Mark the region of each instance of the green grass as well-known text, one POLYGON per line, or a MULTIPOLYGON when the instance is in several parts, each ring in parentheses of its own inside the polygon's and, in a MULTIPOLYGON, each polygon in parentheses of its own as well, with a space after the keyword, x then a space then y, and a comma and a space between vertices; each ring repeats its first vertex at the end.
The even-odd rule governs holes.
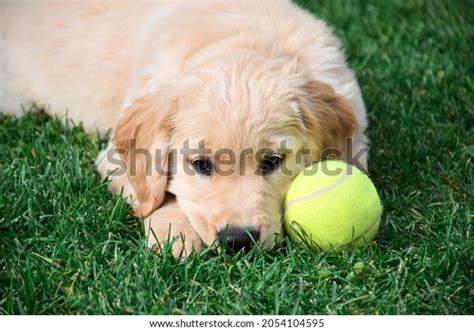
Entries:
POLYGON ((181 262, 174 261, 169 254, 155 256, 147 250, 140 225, 130 214, 130 209, 122 199, 111 195, 95 173, 93 162, 102 142, 95 137, 87 137, 80 128, 65 128, 42 113, 30 114, 18 119, 0 115, 0 314, 197 314, 474 314, 473 251, 472 231, 474 130, 473 126, 474 18, 471 4, 467 1, 344 1, 306 1, 299 2, 333 25, 348 49, 348 58, 360 81, 371 121, 368 133, 372 142, 371 175, 380 192, 385 208, 380 231, 373 245, 365 249, 338 254, 320 254, 298 249, 288 242, 272 251, 233 256, 209 251, 181 262), (359 261, 365 266, 361 273, 359 261))

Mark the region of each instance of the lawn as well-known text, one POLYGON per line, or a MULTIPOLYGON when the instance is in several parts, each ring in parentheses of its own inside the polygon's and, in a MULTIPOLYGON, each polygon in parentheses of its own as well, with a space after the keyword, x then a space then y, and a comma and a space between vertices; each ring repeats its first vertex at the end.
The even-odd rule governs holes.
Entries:
POLYGON ((372 143, 370 169, 372 178, 385 205, 381 228, 374 243, 367 248, 349 252, 323 254, 300 249, 289 242, 268 252, 253 251, 235 256, 209 251, 183 261, 174 261, 170 254, 154 255, 146 249, 145 239, 140 225, 123 199, 111 195, 94 170, 94 158, 105 141, 95 136, 87 136, 80 127, 66 128, 40 111, 17 119, 0 114, 0 314, 474 314, 473 253, 472 227, 474 131, 473 127, 474 81, 474 12, 469 1, 428 1, 342 0, 320 1, 306 0, 299 3, 329 22, 344 42, 350 64, 358 76, 371 122, 368 133, 372 143))

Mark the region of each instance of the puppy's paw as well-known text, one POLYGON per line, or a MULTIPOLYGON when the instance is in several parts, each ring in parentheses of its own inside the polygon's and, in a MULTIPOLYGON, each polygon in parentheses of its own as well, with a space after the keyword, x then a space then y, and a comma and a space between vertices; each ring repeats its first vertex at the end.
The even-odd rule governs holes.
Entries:
POLYGON ((203 247, 201 239, 191 226, 187 218, 177 206, 175 202, 170 201, 157 210, 148 217, 144 219, 144 227, 148 242, 148 246, 154 250, 158 251, 162 251, 166 244, 172 245, 172 254, 176 259, 186 257, 193 253, 199 252, 203 247))

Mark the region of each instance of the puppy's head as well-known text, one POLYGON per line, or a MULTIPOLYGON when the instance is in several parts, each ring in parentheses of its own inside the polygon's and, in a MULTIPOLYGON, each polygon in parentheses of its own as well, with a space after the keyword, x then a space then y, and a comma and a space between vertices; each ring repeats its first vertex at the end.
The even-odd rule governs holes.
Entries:
POLYGON ((322 158, 325 151, 337 149, 344 159, 345 138, 353 136, 358 125, 346 101, 327 85, 306 76, 296 63, 287 63, 277 60, 242 59, 231 63, 224 61, 201 67, 158 91, 137 100, 124 115, 115 132, 114 140, 128 166, 129 178, 140 202, 136 213, 146 216, 160 206, 167 190, 175 195, 179 206, 205 243, 227 240, 238 248, 250 245, 253 241, 259 241, 269 248, 274 241, 274 236, 281 233, 281 209, 285 194, 293 178, 307 165, 322 158))

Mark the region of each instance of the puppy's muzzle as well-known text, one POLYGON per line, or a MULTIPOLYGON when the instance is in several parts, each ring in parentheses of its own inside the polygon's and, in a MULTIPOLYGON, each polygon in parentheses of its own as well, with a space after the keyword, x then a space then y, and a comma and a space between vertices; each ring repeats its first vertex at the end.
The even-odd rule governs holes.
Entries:
POLYGON ((218 232, 217 237, 220 245, 230 252, 237 252, 241 250, 247 251, 256 243, 257 243, 260 237, 260 233, 258 230, 251 228, 242 228, 228 227, 218 232))

